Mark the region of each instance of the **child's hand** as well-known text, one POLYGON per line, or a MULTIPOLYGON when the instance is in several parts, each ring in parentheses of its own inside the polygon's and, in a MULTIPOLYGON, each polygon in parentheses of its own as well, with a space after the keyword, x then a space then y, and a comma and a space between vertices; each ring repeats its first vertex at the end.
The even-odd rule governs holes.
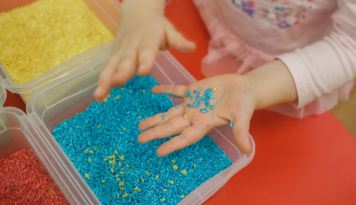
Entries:
POLYGON ((183 53, 192 52, 195 48, 195 44, 185 39, 163 15, 164 12, 165 0, 154 0, 150 1, 144 0, 131 0, 129 1, 123 1, 121 9, 121 26, 114 43, 110 57, 103 70, 100 76, 97 88, 94 93, 94 98, 100 101, 109 93, 113 85, 119 86, 125 83, 135 75, 137 70, 138 75, 146 75, 150 73, 156 56, 159 50, 164 50, 170 48, 177 50, 183 53))
POLYGON ((162 113, 146 119, 139 124, 139 130, 146 130, 138 136, 138 140, 141 144, 152 140, 166 138, 177 134, 181 134, 164 143, 157 149, 157 156, 164 156, 178 150, 188 146, 198 141, 205 136, 208 132, 216 127, 229 124, 233 121, 233 131, 236 142, 241 151, 247 153, 251 152, 251 146, 249 140, 249 125, 256 103, 256 97, 248 79, 244 76, 236 74, 227 74, 208 78, 191 84, 187 86, 180 85, 176 86, 170 85, 159 85, 152 88, 152 93, 171 93, 184 98, 183 103, 176 107, 172 108, 164 114, 164 119, 162 113), (217 88, 212 93, 215 98, 209 99, 209 104, 215 107, 203 114, 199 109, 206 108, 205 101, 198 107, 188 107, 187 104, 193 105, 195 100, 196 94, 193 90, 197 90, 201 88, 200 94, 203 94, 209 88, 217 88), (191 100, 191 97, 185 97, 187 90, 194 96, 194 100, 191 100))

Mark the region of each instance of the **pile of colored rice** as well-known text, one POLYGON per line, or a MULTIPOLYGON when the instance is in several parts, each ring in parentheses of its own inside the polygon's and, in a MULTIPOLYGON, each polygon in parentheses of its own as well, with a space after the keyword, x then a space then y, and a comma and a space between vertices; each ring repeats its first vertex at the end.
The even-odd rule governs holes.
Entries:
POLYGON ((25 83, 45 73, 59 64, 80 53, 91 48, 112 40, 115 37, 110 32, 87 6, 82 0, 39 0, 29 5, 15 9, 8 12, 0 13, 0 61, 12 80, 16 83, 25 83))
POLYGON ((94 102, 83 112, 57 125, 53 131, 53 136, 102 204, 177 204, 200 185, 232 164, 230 160, 209 136, 205 136, 202 140, 186 148, 163 157, 157 157, 156 152, 157 148, 168 139, 157 140, 143 144, 138 143, 137 136, 141 133, 138 128, 138 124, 144 119, 158 113, 165 112, 174 105, 167 95, 150 93, 152 86, 159 84, 150 76, 145 77, 136 77, 123 86, 112 90, 108 99, 102 103, 94 102))
POLYGON ((35 157, 29 150, 21 150, 5 158, 0 160, 0 204, 68 204, 49 177, 45 174, 35 157))

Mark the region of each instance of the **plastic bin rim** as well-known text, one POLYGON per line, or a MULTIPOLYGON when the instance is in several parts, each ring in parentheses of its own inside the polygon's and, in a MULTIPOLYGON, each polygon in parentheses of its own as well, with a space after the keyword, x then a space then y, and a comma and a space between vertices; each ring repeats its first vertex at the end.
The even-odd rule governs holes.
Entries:
POLYGON ((0 110, 0 114, 5 113, 13 113, 20 117, 26 116, 25 117, 27 120, 28 118, 24 111, 20 110, 19 108, 13 107, 1 107, 0 110))
POLYGON ((0 79, 0 107, 2 107, 7 97, 7 92, 5 87, 2 81, 0 79))
POLYGON ((110 47, 113 41, 107 42, 87 50, 72 57, 54 67, 45 73, 27 82, 23 83, 15 83, 11 78, 8 73, 0 61, 0 78, 5 88, 14 93, 21 94, 25 94, 30 92, 34 92, 40 88, 58 80, 62 78, 61 75, 67 75, 72 72, 79 68, 87 63, 81 61, 77 61, 78 58, 80 58, 87 53, 100 48, 110 47), (68 63, 72 63, 73 61, 81 63, 76 69, 71 69, 70 67, 62 68, 63 64, 68 63), (49 82, 48 84, 44 84, 44 82, 49 82))

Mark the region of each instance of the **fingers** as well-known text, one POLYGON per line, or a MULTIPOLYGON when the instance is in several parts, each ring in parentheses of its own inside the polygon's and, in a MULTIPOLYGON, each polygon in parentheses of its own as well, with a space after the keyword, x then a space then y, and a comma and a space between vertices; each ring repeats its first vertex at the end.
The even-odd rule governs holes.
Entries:
MULTIPOLYGON (((119 86, 124 84, 135 75, 136 71, 140 76, 149 74, 152 69, 156 55, 162 43, 168 48, 170 47, 181 52, 185 53, 193 51, 195 48, 195 44, 185 39, 167 20, 167 23, 165 35, 154 35, 144 37, 138 41, 121 41, 119 37, 116 40, 115 46, 108 62, 105 66, 100 76, 98 86, 93 95, 96 100, 101 101, 110 91, 113 85, 119 86)), ((185 94, 179 92, 180 93, 175 94, 181 96, 185 94)))
POLYGON ((93 95, 93 97, 99 101, 103 101, 101 100, 108 95, 113 85, 119 86, 124 84, 134 76, 136 71, 137 63, 137 56, 136 51, 132 50, 122 58, 119 53, 119 55, 115 54, 110 54, 112 55, 109 60, 104 67, 100 75, 99 79, 98 86, 93 95))
POLYGON ((189 41, 185 38, 178 32, 176 30, 173 26, 172 24, 168 23, 168 24, 166 27, 167 43, 168 47, 170 47, 178 51, 183 53, 187 53, 191 52, 195 50, 196 46, 193 42, 189 41))
POLYGON ((184 97, 184 96, 186 93, 186 86, 184 85, 156 85, 158 86, 154 86, 151 90, 152 93, 161 94, 172 93, 170 94, 175 95, 179 97, 184 97))
POLYGON ((157 52, 158 52, 159 48, 159 41, 158 41, 154 43, 151 40, 150 42, 144 43, 140 46, 139 52, 139 56, 138 60, 139 62, 138 71, 138 75, 142 76, 147 75, 149 74, 153 67, 157 52))
MULTIPOLYGON (((111 54, 110 59, 106 64, 100 76, 98 86, 93 95, 96 100, 101 101, 108 94, 111 89, 113 85, 119 86, 124 84, 134 76, 137 69, 139 75, 147 75, 151 70, 153 66, 155 58, 159 48, 160 41, 158 36, 154 38, 144 39, 143 38, 141 42, 131 41, 126 42, 118 41, 115 45, 111 54)), ((120 38, 118 37, 116 40, 120 38)))
POLYGON ((111 77, 115 71, 116 68, 119 62, 118 58, 112 58, 108 60, 108 61, 105 65, 100 75, 97 88, 96 89, 94 92, 93 97, 99 101, 103 101, 101 100, 110 92, 112 85, 111 81, 111 77))
POLYGON ((244 153, 248 153, 252 150, 251 145, 249 138, 249 132, 250 122, 252 115, 244 115, 234 120, 233 121, 233 128, 232 126, 234 138, 239 149, 244 153))
POLYGON ((136 72, 137 62, 137 54, 135 50, 131 50, 133 51, 127 53, 122 59, 119 64, 113 76, 111 76, 112 80, 112 85, 116 85, 119 86, 124 84, 134 76, 136 72))
POLYGON ((188 146, 198 141, 203 138, 208 131, 198 126, 192 126, 183 130, 183 132, 179 135, 164 143, 157 149, 157 155, 161 157, 169 154, 175 151, 179 150, 188 146))
POLYGON ((181 133, 186 127, 190 126, 190 122, 182 116, 179 116, 168 121, 167 123, 156 126, 155 127, 144 132, 139 135, 138 138, 139 143, 144 143, 157 139, 161 139, 165 138, 181 133))
POLYGON ((183 109, 182 105, 180 105, 176 108, 177 107, 173 107, 165 113, 160 113, 146 119, 140 122, 139 127, 140 131, 145 130, 161 124, 167 123, 170 120, 178 116, 183 116, 183 109), (165 115, 163 118, 163 114, 165 115))

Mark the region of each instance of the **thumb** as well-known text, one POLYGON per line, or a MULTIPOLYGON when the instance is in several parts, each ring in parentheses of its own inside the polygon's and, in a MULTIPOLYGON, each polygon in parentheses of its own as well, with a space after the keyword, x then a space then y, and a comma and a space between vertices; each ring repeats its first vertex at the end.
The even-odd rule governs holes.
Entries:
POLYGON ((253 114, 249 115, 244 115, 239 117, 235 119, 234 118, 231 124, 230 122, 230 126, 232 125, 233 132, 234 138, 239 149, 244 153, 249 153, 251 150, 252 149, 249 137, 250 136, 249 132, 250 122, 252 115, 253 114))
POLYGON ((175 29, 171 23, 167 22, 169 24, 166 27, 167 48, 171 48, 183 53, 189 53, 195 50, 196 46, 193 42, 189 41, 184 37, 175 29))

